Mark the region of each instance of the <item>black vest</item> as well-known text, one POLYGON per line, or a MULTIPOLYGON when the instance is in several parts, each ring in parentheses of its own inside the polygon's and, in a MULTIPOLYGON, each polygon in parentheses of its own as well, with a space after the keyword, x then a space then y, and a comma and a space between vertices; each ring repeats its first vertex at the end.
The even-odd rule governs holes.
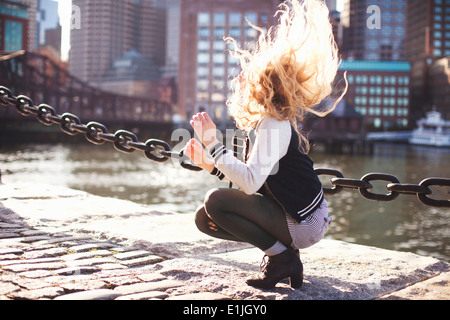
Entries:
POLYGON ((313 167, 313 161, 305 154, 300 151, 299 146, 299 138, 295 130, 291 125, 292 135, 287 154, 279 160, 278 170, 275 174, 269 175, 263 186, 258 192, 264 195, 273 196, 290 216, 299 223, 320 207, 324 197, 321 183, 313 167))

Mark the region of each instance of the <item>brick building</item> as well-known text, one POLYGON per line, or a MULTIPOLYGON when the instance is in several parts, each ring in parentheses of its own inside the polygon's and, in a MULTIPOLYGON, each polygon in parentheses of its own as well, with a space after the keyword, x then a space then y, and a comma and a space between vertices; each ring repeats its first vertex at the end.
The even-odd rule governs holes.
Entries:
POLYGON ((428 81, 430 89, 430 93, 431 99, 430 104, 431 108, 440 111, 444 119, 450 119, 450 56, 437 60, 430 66, 428 74, 428 81))
POLYGON ((370 130, 377 130, 400 129, 410 126, 410 92, 409 88, 410 80, 410 66, 409 62, 399 61, 343 61, 338 72, 338 79, 342 79, 344 71, 347 71, 349 86, 348 92, 345 97, 346 101, 353 106, 357 112, 364 116, 365 122, 365 126, 370 130))
MULTIPOLYGON (((422 117, 427 110, 431 110, 436 102, 441 106, 438 111, 444 112, 450 108, 450 101, 443 106, 438 90, 432 87, 436 81, 440 82, 442 80, 432 78, 437 75, 436 69, 440 63, 435 64, 435 61, 450 56, 450 0, 407 0, 407 14, 406 57, 411 63, 412 70, 411 77, 411 105, 413 118, 416 120, 422 117)), ((444 86, 449 86, 449 82, 444 86)))
POLYGON ((247 24, 247 20, 256 25, 267 28, 274 23, 274 16, 280 3, 280 0, 263 0, 251 1, 229 0, 182 0, 180 8, 181 13, 178 76, 178 111, 183 119, 188 118, 195 112, 206 110, 218 123, 227 121, 228 115, 225 104, 230 90, 230 80, 240 72, 238 62, 230 56, 223 36, 232 36, 242 45, 251 46, 255 44, 257 32, 247 24))

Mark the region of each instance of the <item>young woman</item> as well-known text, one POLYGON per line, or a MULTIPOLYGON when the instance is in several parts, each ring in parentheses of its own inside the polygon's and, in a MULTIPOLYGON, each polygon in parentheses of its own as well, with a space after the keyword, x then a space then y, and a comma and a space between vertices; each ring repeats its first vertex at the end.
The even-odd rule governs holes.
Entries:
POLYGON ((196 225, 202 232, 217 238, 250 243, 263 251, 269 258, 262 275, 246 280, 249 285, 262 288, 272 288, 281 280, 289 277, 291 286, 295 288, 301 287, 303 280, 303 269, 298 250, 309 247, 323 238, 330 221, 321 184, 313 168, 313 162, 307 155, 309 148, 308 140, 298 131, 298 122, 309 112, 323 117, 333 110, 343 95, 327 110, 316 110, 317 105, 331 93, 339 63, 337 47, 334 40, 327 7, 322 0, 291 0, 280 6, 279 15, 279 24, 264 34, 263 30, 252 26, 261 32, 256 48, 252 52, 239 49, 233 39, 227 38, 236 47, 232 53, 240 59, 242 72, 233 82, 235 87, 227 103, 239 129, 255 133, 254 142, 248 148, 248 157, 244 162, 237 159, 217 138, 215 125, 206 113, 194 114, 191 124, 201 142, 193 139, 186 145, 185 153, 197 165, 222 179, 228 179, 240 188, 216 189, 210 191, 196 213, 196 225))

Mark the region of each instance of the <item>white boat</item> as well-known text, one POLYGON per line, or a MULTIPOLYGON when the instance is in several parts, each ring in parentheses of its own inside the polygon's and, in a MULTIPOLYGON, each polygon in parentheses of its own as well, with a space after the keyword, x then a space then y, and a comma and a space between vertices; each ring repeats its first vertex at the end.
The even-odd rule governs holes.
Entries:
POLYGON ((413 131, 411 137, 409 140, 410 144, 433 146, 442 147, 450 147, 450 122, 442 118, 441 113, 435 111, 431 111, 426 114, 426 118, 422 119, 417 122, 418 128, 413 131))

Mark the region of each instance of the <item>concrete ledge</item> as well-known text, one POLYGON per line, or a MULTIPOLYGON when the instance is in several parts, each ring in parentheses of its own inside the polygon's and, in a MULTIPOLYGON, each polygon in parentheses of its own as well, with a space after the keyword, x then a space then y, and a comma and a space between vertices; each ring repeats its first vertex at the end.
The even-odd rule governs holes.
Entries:
MULTIPOLYGON (((416 300, 423 299, 450 300, 450 264, 431 258, 405 252, 398 252, 326 239, 309 249, 300 251, 305 270, 304 286, 299 290, 293 290, 285 283, 280 283, 274 290, 260 290, 245 285, 245 278, 259 271, 259 265, 263 255, 259 250, 244 244, 212 239, 197 231, 193 222, 193 214, 160 213, 158 207, 140 205, 132 202, 94 196, 84 192, 46 185, 8 184, 0 186, 0 248, 4 256, 13 259, 21 249, 16 242, 19 236, 29 237, 20 241, 21 245, 45 242, 46 247, 36 253, 57 255, 65 250, 61 248, 61 241, 51 235, 71 234, 74 241, 87 238, 97 241, 107 241, 113 248, 103 249, 105 257, 94 256, 97 261, 110 262, 110 268, 119 269, 123 278, 127 273, 141 279, 153 277, 162 281, 181 281, 183 285, 178 286, 173 294, 160 292, 158 296, 173 300, 194 297, 213 297, 237 299, 288 300, 310 300, 347 299, 351 300, 402 299, 416 300), (146 252, 160 258, 141 265, 119 266, 106 259, 130 255, 120 253, 122 247, 134 248, 131 254, 146 252)), ((91 288, 96 284, 94 289, 107 290, 111 282, 100 282, 105 279, 97 275, 97 268, 90 266, 89 273, 79 275, 79 281, 85 283, 91 281, 91 288)), ((17 282, 9 283, 7 276, 0 279, 0 291, 16 290, 17 282)), ((39 276, 50 276, 52 271, 34 269, 27 272, 39 276)), ((79 293, 75 297, 96 297, 97 292, 108 292, 107 297, 116 297, 108 291, 97 291, 92 295, 88 292, 84 294, 79 293)), ((139 299, 156 296, 152 294, 139 293, 139 299)), ((55 290, 49 295, 58 296, 67 291, 55 290)), ((84 243, 74 243, 71 248, 83 248, 84 243)), ((81 261, 77 270, 85 270, 81 261)), ((15 268, 9 266, 8 273, 15 268)), ((62 261, 71 261, 65 257, 62 261)), ((0 276, 4 270, 0 267, 0 276)))

